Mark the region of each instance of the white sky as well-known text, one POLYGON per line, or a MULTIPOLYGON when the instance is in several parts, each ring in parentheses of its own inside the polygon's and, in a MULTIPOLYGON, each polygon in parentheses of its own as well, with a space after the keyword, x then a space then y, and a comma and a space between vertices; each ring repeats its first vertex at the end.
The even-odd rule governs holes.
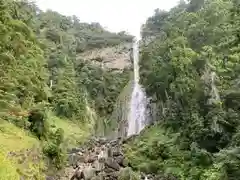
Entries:
POLYGON ((104 27, 111 31, 117 32, 122 31, 127 31, 133 35, 138 36, 140 32, 140 27, 146 20, 150 16, 151 16, 156 8, 168 10, 178 3, 180 0, 35 0, 38 6, 43 10, 50 9, 58 12, 64 15, 75 15, 83 22, 98 22, 104 27))

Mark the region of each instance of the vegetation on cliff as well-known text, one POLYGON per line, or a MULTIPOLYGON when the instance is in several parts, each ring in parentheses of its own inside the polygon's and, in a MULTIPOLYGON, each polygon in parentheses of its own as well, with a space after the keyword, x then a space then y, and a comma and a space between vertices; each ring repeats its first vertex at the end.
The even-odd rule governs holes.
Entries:
POLYGON ((130 161, 135 168, 154 173, 173 175, 178 179, 205 179, 210 180, 239 179, 239 166, 239 129, 240 125, 239 116, 239 83, 240 39, 240 22, 239 1, 233 0, 192 0, 188 3, 182 1, 168 12, 156 10, 154 15, 148 19, 142 30, 143 39, 147 45, 141 50, 141 80, 148 94, 157 105, 157 125, 147 130, 139 139, 134 141, 132 146, 127 147, 130 161))
POLYGON ((64 162, 64 156, 66 148, 77 143, 92 132, 96 119, 107 119, 111 112, 116 99, 121 90, 125 85, 128 78, 128 71, 120 72, 107 71, 91 63, 85 63, 80 59, 77 60, 77 54, 90 49, 99 48, 117 45, 122 42, 127 42, 131 41, 132 37, 124 33, 112 33, 105 30, 97 23, 88 24, 80 22, 76 16, 68 17, 64 16, 56 12, 50 11, 43 12, 34 4, 26 1, 0 0, 0 75, 1 73, 0 86, 0 159, 6 163, 0 165, 0 179, 19 179, 20 176, 31 179, 41 179, 41 171, 45 168, 41 166, 35 167, 30 157, 35 156, 40 166, 42 159, 42 152, 50 158, 51 162, 59 169, 64 162), (20 156, 27 157, 22 161, 18 161, 15 155, 9 157, 8 153, 20 153, 20 156), (26 153, 30 149, 36 149, 37 153, 33 152, 32 156, 26 153), (24 167, 29 170, 27 173, 21 168, 24 167), (32 168, 37 171, 30 171, 32 168))

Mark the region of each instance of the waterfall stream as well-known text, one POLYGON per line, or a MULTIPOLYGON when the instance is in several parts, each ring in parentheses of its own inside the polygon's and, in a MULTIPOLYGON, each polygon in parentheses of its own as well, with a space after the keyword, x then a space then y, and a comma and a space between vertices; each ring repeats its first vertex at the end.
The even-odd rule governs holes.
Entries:
POLYGON ((211 88, 212 88, 211 92, 211 96, 214 100, 219 102, 220 100, 220 96, 217 88, 215 84, 215 80, 217 76, 215 72, 212 72, 210 76, 211 78, 211 88))
POLYGON ((134 38, 133 45, 133 53, 134 73, 134 84, 133 91, 131 96, 130 105, 130 111, 128 119, 128 123, 127 136, 130 136, 135 134, 139 134, 143 129, 145 126, 147 122, 146 105, 147 107, 147 98, 143 89, 139 83, 139 77, 140 79, 139 72, 139 42, 135 39, 134 38))

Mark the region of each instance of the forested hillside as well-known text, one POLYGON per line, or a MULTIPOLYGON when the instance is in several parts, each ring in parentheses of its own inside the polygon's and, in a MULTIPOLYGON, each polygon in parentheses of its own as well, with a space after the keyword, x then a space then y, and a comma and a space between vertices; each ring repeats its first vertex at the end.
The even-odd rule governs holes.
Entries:
POLYGON ((240 52, 240 2, 236 0, 192 0, 187 3, 183 1, 169 11, 156 10, 153 16, 148 19, 142 30, 144 45, 141 50, 141 81, 153 103, 157 104, 157 110, 156 124, 148 129, 127 148, 128 156, 134 168, 149 173, 155 173, 168 179, 195 180, 201 179, 214 180, 238 180, 240 175, 239 167, 240 143, 239 139, 240 135, 240 96, 239 92, 240 52))
MULTIPOLYGON (((141 82, 151 100, 153 125, 147 128, 137 137, 129 140, 125 146, 125 150, 128 163, 134 170, 157 175, 156 179, 203 180, 237 180, 240 176, 239 164, 240 148, 240 84, 240 2, 236 0, 190 0, 186 2, 181 0, 177 6, 168 11, 156 10, 152 17, 148 18, 142 29, 142 40, 140 50, 140 66, 141 82)), ((44 174, 54 174, 66 164, 66 153, 69 148, 83 142, 90 135, 97 133, 103 134, 111 120, 117 120, 119 113, 112 113, 114 108, 116 112, 123 111, 125 120, 127 116, 125 103, 122 102, 120 93, 129 81, 130 68, 126 68, 120 71, 109 68, 105 69, 98 65, 105 62, 100 58, 84 60, 84 55, 103 48, 108 48, 133 41, 132 37, 124 32, 112 33, 107 31, 97 23, 82 23, 76 16, 68 17, 52 11, 43 12, 33 3, 26 1, 0 0, 0 152, 0 180, 37 179, 45 179, 44 174), (118 97, 120 102, 115 106, 118 97)), ((125 91, 130 91, 130 86, 126 86, 125 91)))
MULTIPOLYGON (((19 175, 24 177, 40 179, 41 171, 47 166, 39 167, 41 163, 37 163, 36 167, 31 164, 31 158, 26 161, 17 161, 17 157, 12 160, 7 157, 7 154, 20 152, 20 157, 26 155, 25 151, 37 146, 38 156, 43 152, 53 163, 55 167, 60 168, 64 163, 64 153, 67 147, 70 146, 72 141, 79 141, 90 133, 94 133, 94 127, 97 121, 105 122, 111 114, 113 107, 118 95, 129 79, 128 75, 129 70, 125 70, 121 72, 109 69, 107 70, 95 65, 90 62, 86 62, 78 58, 78 53, 93 49, 114 46, 123 43, 131 42, 132 37, 123 32, 117 33, 112 33, 105 30, 100 24, 96 23, 89 24, 80 22, 78 18, 74 16, 70 17, 64 16, 56 12, 50 11, 42 12, 35 4, 24 1, 0 0, 0 72, 1 76, 0 81, 0 150, 0 157, 5 163, 0 165, 0 179, 19 179, 19 175), (21 146, 16 147, 17 143, 21 143, 21 146), (32 166, 29 170, 26 165, 32 166), (23 171, 27 168, 27 172, 23 171)), ((31 157, 28 153, 27 157, 31 157)))

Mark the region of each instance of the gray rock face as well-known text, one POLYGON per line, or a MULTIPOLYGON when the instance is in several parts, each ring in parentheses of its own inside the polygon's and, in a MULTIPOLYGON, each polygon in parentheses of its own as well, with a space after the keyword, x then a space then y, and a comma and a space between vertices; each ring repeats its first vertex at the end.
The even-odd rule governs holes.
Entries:
POLYGON ((108 69, 117 70, 121 70, 123 69, 131 66, 132 62, 130 58, 131 56, 131 49, 132 43, 126 43, 115 46, 98 49, 97 49, 86 51, 78 55, 77 59, 79 59, 91 62, 91 63, 108 69))

